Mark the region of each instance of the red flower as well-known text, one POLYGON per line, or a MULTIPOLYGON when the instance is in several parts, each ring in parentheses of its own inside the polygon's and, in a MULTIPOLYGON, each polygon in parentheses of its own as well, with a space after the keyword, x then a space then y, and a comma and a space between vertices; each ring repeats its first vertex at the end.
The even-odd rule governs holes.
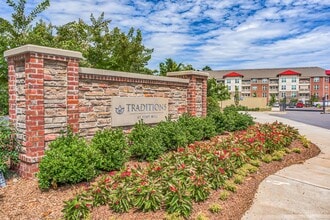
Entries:
POLYGON ((116 175, 116 171, 113 171, 109 172, 109 175, 112 176, 116 175))
POLYGON ((185 149, 181 147, 177 149, 177 152, 183 152, 185 149))
POLYGON ((225 174, 225 170, 221 167, 219 167, 218 170, 221 174, 225 174))
POLYGON ((80 204, 76 204, 75 207, 76 209, 80 208, 80 204))
POLYGON ((121 177, 123 178, 131 176, 131 172, 130 171, 126 171, 121 173, 121 177))
POLYGON ((186 165, 183 163, 182 163, 179 168, 184 169, 185 169, 186 165))
POLYGON ((170 191, 175 192, 177 192, 177 190, 174 186, 170 186, 170 191))
POLYGON ((158 166, 154 168, 154 171, 160 171, 162 168, 159 166, 158 166))
POLYGON ((88 208, 91 208, 92 205, 90 204, 86 204, 87 209, 88 208))
POLYGON ((249 138, 248 141, 250 143, 252 143, 256 140, 253 138, 249 138))
POLYGON ((107 183, 111 181, 111 179, 110 178, 106 178, 105 181, 105 183, 107 183))

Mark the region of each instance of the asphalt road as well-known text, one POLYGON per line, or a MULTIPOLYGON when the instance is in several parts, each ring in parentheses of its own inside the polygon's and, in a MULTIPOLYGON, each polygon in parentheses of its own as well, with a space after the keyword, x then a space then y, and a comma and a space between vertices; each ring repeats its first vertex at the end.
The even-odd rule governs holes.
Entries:
POLYGON ((279 114, 273 113, 272 114, 272 115, 277 117, 286 118, 295 121, 300 122, 311 125, 317 126, 323 128, 329 129, 330 131, 330 114, 321 114, 320 112, 298 111, 288 111, 283 114, 284 113, 277 113, 279 114))

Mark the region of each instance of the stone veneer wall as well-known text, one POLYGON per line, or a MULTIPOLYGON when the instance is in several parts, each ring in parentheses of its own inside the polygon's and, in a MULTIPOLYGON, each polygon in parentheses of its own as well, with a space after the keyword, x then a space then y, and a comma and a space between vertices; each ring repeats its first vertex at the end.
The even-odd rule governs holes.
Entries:
POLYGON ((154 76, 142 76, 146 79, 141 78, 141 75, 111 71, 103 71, 100 74, 100 70, 87 68, 80 68, 79 75, 79 110, 80 114, 79 121, 79 132, 82 136, 91 137, 100 129, 111 126, 111 96, 130 97, 160 97, 169 99, 169 117, 176 119, 185 112, 187 112, 187 89, 189 81, 182 80, 165 77, 157 77, 157 81, 154 76), (159 80, 159 78, 164 80, 159 80))
POLYGON ((195 116, 206 116, 206 90, 208 74, 203 72, 189 71, 168 73, 168 77, 163 77, 129 73, 102 70, 86 68, 79 68, 79 61, 82 57, 81 53, 77 52, 31 45, 26 45, 4 52, 8 62, 9 88, 9 116, 11 124, 17 131, 17 137, 21 144, 19 172, 23 177, 33 178, 38 169, 38 164, 44 154, 44 150, 50 142, 60 135, 60 132, 70 126, 74 132, 86 137, 91 137, 97 130, 107 127, 111 127, 111 97, 115 96, 128 97, 161 97, 169 99, 169 116, 175 119, 185 112, 195 116))

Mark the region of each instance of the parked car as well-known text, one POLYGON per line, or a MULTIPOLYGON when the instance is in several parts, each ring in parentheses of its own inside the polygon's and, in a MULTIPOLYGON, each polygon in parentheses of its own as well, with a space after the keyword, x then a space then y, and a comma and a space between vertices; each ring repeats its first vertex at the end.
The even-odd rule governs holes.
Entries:
POLYGON ((299 102, 296 104, 296 108, 303 108, 304 107, 304 103, 300 102, 299 102))

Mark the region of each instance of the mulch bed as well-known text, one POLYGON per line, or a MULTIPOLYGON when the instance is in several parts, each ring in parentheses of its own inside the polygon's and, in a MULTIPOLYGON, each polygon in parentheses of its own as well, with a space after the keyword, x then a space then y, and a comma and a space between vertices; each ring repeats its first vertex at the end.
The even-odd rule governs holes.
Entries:
MULTIPOLYGON (((28 180, 14 177, 7 181, 7 187, 0 189, 0 219, 4 220, 15 219, 63 219, 61 211, 63 207, 63 201, 66 201, 78 193, 84 188, 84 184, 80 184, 72 186, 64 186, 57 189, 52 189, 46 192, 40 191, 36 180, 28 180)), ((208 200, 204 202, 194 204, 193 208, 193 212, 190 219, 195 219, 201 213, 209 219, 240 219, 252 204, 256 192, 260 183, 268 176, 290 165, 301 163, 310 158, 317 156, 320 152, 319 148, 312 143, 309 148, 304 148, 299 141, 294 141, 289 148, 300 148, 302 153, 292 153, 284 157, 282 161, 274 161, 268 164, 262 163, 259 169, 256 173, 250 175, 245 179, 243 183, 239 185, 236 193, 231 193, 229 197, 226 201, 219 200, 219 195, 221 191, 214 191, 208 200), (221 204, 222 210, 219 214, 213 214, 208 210, 211 204, 221 204)), ((122 214, 113 213, 107 206, 104 206, 93 209, 90 219, 112 219, 133 220, 164 219, 166 213, 162 211, 144 213, 132 211, 122 214)))

